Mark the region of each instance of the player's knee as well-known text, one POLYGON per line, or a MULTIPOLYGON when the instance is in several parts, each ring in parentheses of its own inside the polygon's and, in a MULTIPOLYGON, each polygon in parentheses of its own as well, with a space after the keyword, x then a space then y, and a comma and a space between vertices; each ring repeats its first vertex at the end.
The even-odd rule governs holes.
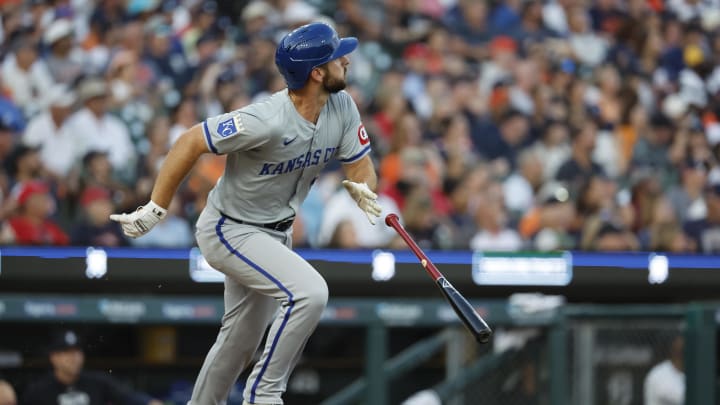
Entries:
POLYGON ((306 305, 308 310, 314 312, 321 312, 325 307, 327 303, 329 294, 327 285, 325 281, 321 279, 320 282, 314 283, 313 282, 312 286, 305 291, 306 305))

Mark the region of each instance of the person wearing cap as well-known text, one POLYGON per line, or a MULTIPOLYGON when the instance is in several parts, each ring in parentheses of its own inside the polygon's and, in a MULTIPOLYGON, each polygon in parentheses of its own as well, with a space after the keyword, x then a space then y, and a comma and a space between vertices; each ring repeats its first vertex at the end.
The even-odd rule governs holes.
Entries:
POLYGON ((81 48, 75 46, 73 22, 69 19, 65 18, 61 18, 52 22, 46 29, 43 35, 43 43, 47 47, 49 52, 45 58, 48 68, 55 82, 69 85, 75 81, 84 71, 84 53, 81 48))
POLYGON ((48 350, 48 354, 52 370, 44 376, 28 385, 22 398, 22 403, 30 405, 56 405, 60 404, 85 405, 100 405, 111 404, 134 405, 162 405, 161 401, 154 399, 143 393, 136 392, 121 384, 108 374, 84 370, 85 355, 81 338, 74 330, 65 329, 54 332, 48 350))
POLYGON ((9 218, 8 222, 14 233, 17 245, 69 245, 69 236, 50 218, 55 208, 55 204, 46 183, 39 180, 33 180, 17 184, 14 188, 12 193, 18 206, 18 213, 9 218))
POLYGON ((340 38, 332 26, 322 23, 311 23, 288 33, 276 46, 275 63, 288 86, 263 101, 208 119, 184 132, 173 145, 161 166, 148 202, 130 213, 115 214, 110 217, 121 224, 126 236, 140 238, 167 217, 171 201, 181 183, 202 155, 209 153, 228 156, 224 174, 210 192, 205 206, 196 224, 196 239, 203 256, 211 266, 225 274, 225 312, 219 334, 199 372, 189 405, 225 404, 232 387, 242 371, 252 363, 255 352, 263 340, 268 324, 272 324, 261 359, 254 365, 245 387, 244 400, 246 404, 280 404, 291 374, 309 338, 320 320, 328 298, 327 283, 315 268, 292 250, 292 227, 300 206, 323 169, 336 162, 340 164, 347 179, 342 183, 360 209, 354 212, 374 224, 382 212, 374 192, 377 180, 370 152, 370 139, 353 98, 345 91, 350 54, 359 45, 356 37, 340 38))
POLYGON ((89 77, 81 82, 78 89, 78 96, 84 107, 74 113, 67 121, 68 129, 77 139, 77 150, 78 156, 83 156, 86 152, 97 150, 107 152, 114 170, 118 173, 129 179, 133 178, 137 156, 137 152, 134 147, 128 127, 118 118, 109 112, 109 89, 105 81, 101 78, 89 77))
POLYGON ((109 219, 109 215, 113 212, 114 208, 111 193, 107 188, 97 185, 90 185, 80 193, 79 202, 81 209, 81 216, 73 227, 71 233, 71 244, 77 246, 102 246, 106 247, 121 246, 126 246, 129 244, 117 223, 109 219))
POLYGON ((38 57, 38 43, 28 36, 22 36, 12 41, 12 53, 6 56, 0 68, 0 74, 3 78, 3 84, 10 93, 10 98, 25 112, 26 116, 31 116, 42 108, 42 103, 54 81, 44 61, 38 57))
POLYGON ((22 135, 22 143, 32 148, 39 148, 41 160, 52 176, 58 179, 66 178, 74 164, 78 162, 77 141, 76 135, 69 130, 66 124, 68 119, 72 113, 76 100, 75 94, 63 85, 56 85, 51 90, 47 99, 47 108, 31 119, 22 135))

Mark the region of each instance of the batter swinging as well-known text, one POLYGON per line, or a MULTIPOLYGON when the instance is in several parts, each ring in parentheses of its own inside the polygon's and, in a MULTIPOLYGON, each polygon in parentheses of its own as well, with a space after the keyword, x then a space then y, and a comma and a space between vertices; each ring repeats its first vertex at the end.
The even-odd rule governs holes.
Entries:
POLYGON ((372 223, 382 213, 372 189, 376 186, 375 170, 369 156, 370 144, 356 106, 344 89, 349 54, 358 46, 355 38, 339 38, 332 26, 314 22, 290 32, 279 43, 276 52, 276 64, 286 81, 287 89, 274 94, 266 101, 206 120, 185 132, 173 146, 160 170, 149 202, 133 213, 112 215, 111 219, 121 223, 124 233, 132 238, 142 236, 165 217, 168 205, 179 184, 203 153, 228 154, 225 172, 208 196, 208 203, 197 221, 196 241, 209 264, 226 275, 224 296, 225 310, 220 331, 197 377, 190 405, 223 404, 239 375, 250 363, 268 325, 272 321, 263 353, 250 374, 244 394, 246 404, 281 404, 289 376, 299 358, 307 340, 317 325, 328 298, 327 283, 312 266, 291 250, 292 223, 295 215, 317 176, 332 158, 341 161, 347 180, 342 183, 372 223))

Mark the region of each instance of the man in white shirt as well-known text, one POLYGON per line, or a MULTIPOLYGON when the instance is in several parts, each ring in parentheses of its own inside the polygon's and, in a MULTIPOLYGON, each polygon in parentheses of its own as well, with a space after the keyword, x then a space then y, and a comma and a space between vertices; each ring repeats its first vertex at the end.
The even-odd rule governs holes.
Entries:
POLYGON ((685 381, 683 355, 684 342, 682 336, 677 336, 672 342, 669 354, 669 358, 663 361, 652 368, 647 375, 644 384, 644 405, 680 405, 684 404, 685 394, 685 381))
POLYGON ((29 37, 23 37, 16 40, 13 44, 11 54, 7 55, 0 69, 0 74, 3 78, 3 84, 10 92, 10 97, 16 105, 23 109, 26 116, 30 116, 39 111, 46 96, 47 90, 51 88, 54 82, 44 62, 38 58, 37 43, 29 37))
POLYGON ((59 178, 65 178, 73 166, 78 161, 77 148, 77 137, 67 129, 66 122, 72 111, 77 97, 66 86, 57 85, 50 92, 47 109, 38 115, 31 119, 22 137, 22 142, 27 146, 39 148, 41 158, 48 170, 55 176, 59 178))
POLYGON ((78 137, 78 156, 82 156, 91 151, 106 151, 114 170, 122 178, 128 180, 133 178, 136 159, 136 153, 127 127, 120 119, 110 114, 107 109, 107 104, 109 92, 107 85, 102 79, 88 78, 79 85, 78 96, 85 106, 70 117, 67 124, 71 132, 78 137))
MULTIPOLYGON (((324 208, 318 236, 318 245, 324 247, 328 245, 331 240, 336 227, 343 221, 350 221, 356 233, 358 243, 363 248, 377 248, 388 247, 392 242, 396 235, 394 231, 388 227, 378 227, 371 224, 363 218, 354 214, 354 205, 348 205, 348 202, 353 202, 352 197, 341 188, 329 198, 324 208)), ((379 194, 378 198, 378 202, 390 212, 400 212, 395 201, 383 194, 379 194)))

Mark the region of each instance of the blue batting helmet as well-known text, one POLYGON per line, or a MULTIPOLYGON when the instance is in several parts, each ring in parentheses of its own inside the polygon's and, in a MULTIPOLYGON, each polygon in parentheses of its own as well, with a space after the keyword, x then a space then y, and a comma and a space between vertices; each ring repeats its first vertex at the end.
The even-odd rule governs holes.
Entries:
POLYGON ((323 23, 311 23, 300 27, 285 35, 277 46, 275 58, 276 65, 283 76, 289 89, 296 89, 304 86, 312 69, 350 53, 357 47, 358 41, 355 37, 339 38, 337 33, 330 25, 323 23))

